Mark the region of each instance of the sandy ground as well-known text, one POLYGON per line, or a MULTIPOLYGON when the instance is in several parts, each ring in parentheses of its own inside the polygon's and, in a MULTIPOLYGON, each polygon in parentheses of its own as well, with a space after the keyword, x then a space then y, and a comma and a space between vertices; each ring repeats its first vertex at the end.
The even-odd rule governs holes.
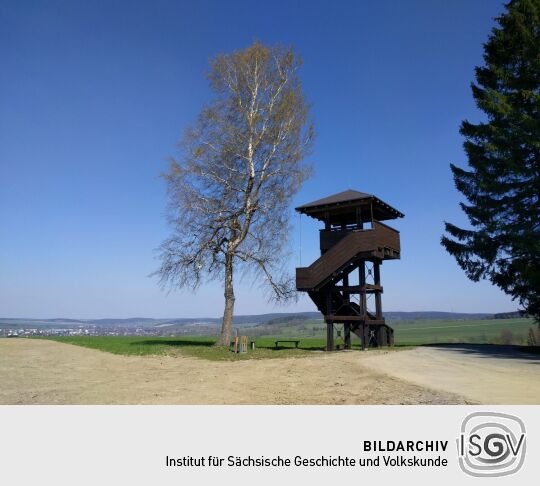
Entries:
MULTIPOLYGON (((363 364, 366 353, 348 352, 327 354, 322 352, 312 357, 281 359, 253 360, 237 362, 216 362, 184 357, 138 357, 122 356, 53 341, 21 339, 0 339, 0 404, 433 404, 466 403, 464 399, 454 394, 427 389, 374 371, 363 364)), ((369 351, 370 354, 385 354, 380 358, 390 357, 397 352, 383 353, 369 351)))
POLYGON ((513 346, 477 345, 442 345, 421 347, 384 356, 369 356, 363 361, 364 365, 376 370, 418 385, 461 395, 474 402, 489 404, 540 404, 540 355, 523 353, 513 346))
POLYGON ((322 353, 309 357, 282 359, 254 360, 238 362, 214 362, 185 357, 128 357, 45 340, 0 339, 0 404, 449 404, 472 403, 540 403, 539 358, 514 355, 503 348, 497 353, 480 353, 472 347, 427 347, 404 351, 385 351, 322 353))

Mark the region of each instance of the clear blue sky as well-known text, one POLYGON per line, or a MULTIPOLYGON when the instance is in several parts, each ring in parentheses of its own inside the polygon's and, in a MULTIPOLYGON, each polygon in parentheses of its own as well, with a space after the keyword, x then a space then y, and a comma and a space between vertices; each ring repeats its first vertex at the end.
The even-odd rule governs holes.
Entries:
MULTIPOLYGON (((402 233, 402 260, 383 265, 384 305, 385 310, 506 311, 518 306, 489 283, 470 283, 439 243, 444 220, 464 224, 448 163, 466 164, 458 129, 461 119, 480 120, 469 90, 475 65, 481 63, 482 45, 503 5, 498 1, 293 1, 252 2, 234 1, 0 1, 0 317, 38 317, 219 316, 222 311, 222 292, 218 283, 202 287, 195 295, 185 292, 166 294, 159 289, 155 279, 147 277, 158 265, 153 251, 169 231, 164 223, 165 193, 160 176, 184 128, 193 120, 210 94, 204 75, 209 59, 218 53, 248 46, 252 42, 293 44, 305 60, 301 74, 319 135, 311 158, 316 172, 294 201, 298 204, 349 188, 374 193, 407 215, 395 225, 402 233)), ((294 306, 276 308, 267 304, 259 288, 246 281, 237 285, 237 314, 315 309, 306 297, 294 306)), ((317 224, 302 218, 303 265, 317 258, 317 224)), ((294 216, 291 269, 299 262, 299 218, 294 216)))

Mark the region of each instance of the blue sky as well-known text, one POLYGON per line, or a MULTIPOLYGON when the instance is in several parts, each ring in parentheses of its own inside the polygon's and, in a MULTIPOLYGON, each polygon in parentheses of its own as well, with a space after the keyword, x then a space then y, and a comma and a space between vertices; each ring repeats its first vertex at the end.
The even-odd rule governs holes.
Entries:
MULTIPOLYGON (((481 120, 470 93, 474 66, 482 62, 482 46, 503 7, 499 1, 314 1, 310 2, 178 1, 0 1, 0 316, 37 317, 219 316, 224 301, 219 284, 205 285, 195 295, 185 291, 166 294, 149 275, 158 266, 154 250, 166 236, 164 183, 159 177, 181 134, 211 95, 204 77, 210 59, 218 53, 244 47, 255 41, 293 45, 305 61, 301 73, 318 135, 311 158, 316 172, 293 201, 299 204, 350 188, 375 194, 407 215, 394 226, 401 231, 402 259, 383 265, 384 310, 507 311, 518 305, 488 283, 470 283, 439 243, 444 220, 464 225, 448 163, 466 164, 458 129, 462 119, 481 120)), ((237 284, 237 314, 315 309, 306 297, 293 306, 276 308, 266 303, 263 292, 247 280, 237 284)), ((317 223, 302 218, 302 264, 307 265, 318 256, 317 223)), ((293 217, 291 270, 298 264, 300 219, 293 217)))

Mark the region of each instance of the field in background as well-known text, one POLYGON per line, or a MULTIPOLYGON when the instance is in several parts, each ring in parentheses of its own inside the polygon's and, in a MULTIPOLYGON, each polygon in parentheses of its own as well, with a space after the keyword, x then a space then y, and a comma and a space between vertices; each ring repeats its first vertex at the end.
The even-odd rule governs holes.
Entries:
MULTIPOLYGON (((395 344, 400 345, 414 345, 438 343, 461 343, 526 345, 529 331, 531 327, 537 329, 536 325, 532 319, 518 318, 514 319, 437 320, 425 319, 388 321, 395 331, 395 344)), ((323 320, 312 320, 275 325, 263 327, 259 326, 243 330, 246 334, 257 333, 255 335, 263 337, 272 336, 325 338, 326 327, 323 320)), ((353 336, 354 341, 357 336, 353 336)), ((342 328, 338 325, 338 329, 342 328)))
POLYGON ((487 344, 505 344, 526 345, 529 331, 532 327, 536 329, 536 325, 532 319, 493 319, 491 320, 478 320, 448 321, 444 320, 432 321, 421 320, 415 321, 399 321, 390 323, 395 331, 396 344, 416 345, 434 343, 464 343, 487 344))
MULTIPOLYGON (((108 336, 77 336, 50 338, 60 342, 84 346, 117 354, 132 355, 182 355, 214 360, 234 360, 297 357, 325 349, 325 327, 321 320, 310 320, 300 323, 284 323, 278 326, 271 326, 272 335, 262 335, 254 336, 254 331, 262 332, 260 327, 242 328, 242 333, 249 335, 256 341, 256 349, 245 354, 235 354, 226 349, 213 347, 215 339, 211 337, 192 337, 188 336, 174 337, 108 336), (276 350, 275 341, 279 339, 300 339, 299 349, 290 348, 291 344, 283 344, 276 350)), ((443 343, 507 344, 526 345, 529 331, 536 324, 530 319, 497 319, 495 320, 470 320, 456 321, 434 320, 398 321, 391 323, 395 330, 395 343, 397 347, 443 343)), ((353 336, 353 348, 359 348, 360 344, 358 337, 353 336)), ((343 344, 343 333, 335 340, 338 345, 343 344)))

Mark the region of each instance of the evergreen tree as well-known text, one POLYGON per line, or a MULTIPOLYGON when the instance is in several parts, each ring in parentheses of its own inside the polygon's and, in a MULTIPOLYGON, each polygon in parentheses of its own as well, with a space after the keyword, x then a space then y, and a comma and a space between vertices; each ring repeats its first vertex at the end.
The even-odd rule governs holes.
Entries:
POLYGON ((484 66, 475 68, 476 82, 472 84, 472 92, 477 105, 487 116, 483 123, 462 122, 460 132, 464 137, 464 148, 468 158, 469 170, 451 165, 456 187, 466 198, 469 204, 460 204, 471 224, 472 229, 463 229, 445 222, 446 235, 442 237, 442 243, 471 280, 488 279, 519 302, 540 323, 540 33, 540 0, 516 0, 507 3, 505 13, 496 19, 498 23, 484 47, 484 66))

